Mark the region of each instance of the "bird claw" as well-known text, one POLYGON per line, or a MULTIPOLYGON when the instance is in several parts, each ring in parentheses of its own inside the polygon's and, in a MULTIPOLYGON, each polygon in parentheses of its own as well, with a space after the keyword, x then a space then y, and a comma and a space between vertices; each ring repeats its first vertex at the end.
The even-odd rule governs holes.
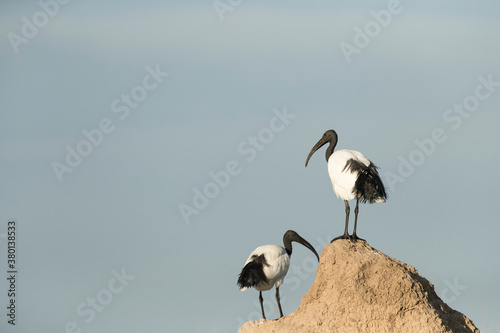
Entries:
POLYGON ((337 240, 342 239, 351 239, 349 235, 348 234, 344 234, 342 235, 337 237, 333 239, 332 239, 330 243, 331 243, 337 240))
POLYGON ((345 234, 342 235, 337 237, 333 239, 332 239, 330 243, 334 242, 335 241, 340 239, 344 239, 349 240, 353 242, 361 241, 365 241, 364 239, 360 238, 355 234, 351 235, 345 234))
POLYGON ((354 234, 350 236, 350 240, 354 242, 357 242, 358 240, 362 241, 366 241, 365 240, 360 238, 355 234, 354 234))

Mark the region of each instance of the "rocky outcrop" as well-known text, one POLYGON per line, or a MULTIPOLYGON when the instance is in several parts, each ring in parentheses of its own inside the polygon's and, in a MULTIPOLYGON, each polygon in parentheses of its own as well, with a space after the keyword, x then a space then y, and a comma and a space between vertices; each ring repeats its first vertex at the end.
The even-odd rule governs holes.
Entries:
POLYGON ((371 247, 364 241, 353 242, 346 240, 338 240, 325 247, 321 255, 315 281, 309 291, 302 299, 300 307, 294 312, 278 320, 265 320, 248 322, 240 328, 239 333, 273 333, 368 332, 372 333, 391 332, 418 333, 431 332, 479 332, 471 320, 461 313, 452 309, 438 297, 432 284, 417 272, 416 268, 390 257, 371 247))

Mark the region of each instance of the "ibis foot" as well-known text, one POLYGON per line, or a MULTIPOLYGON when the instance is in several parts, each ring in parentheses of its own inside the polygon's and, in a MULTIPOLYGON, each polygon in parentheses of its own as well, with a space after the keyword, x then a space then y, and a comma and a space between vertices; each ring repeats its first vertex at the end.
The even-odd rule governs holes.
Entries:
POLYGON ((357 242, 358 240, 363 241, 367 242, 365 241, 367 240, 358 237, 355 233, 354 234, 350 236, 350 240, 354 242, 357 242))
POLYGON ((337 240, 342 239, 351 239, 351 237, 347 234, 346 233, 344 234, 333 239, 332 239, 330 243, 331 243, 337 240))

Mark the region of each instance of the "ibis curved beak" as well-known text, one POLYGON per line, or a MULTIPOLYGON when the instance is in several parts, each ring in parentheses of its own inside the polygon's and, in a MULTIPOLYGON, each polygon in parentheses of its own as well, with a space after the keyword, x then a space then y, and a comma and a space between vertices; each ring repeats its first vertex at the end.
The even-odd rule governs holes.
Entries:
POLYGON ((320 139, 311 150, 307 158, 305 163, 305 167, 307 167, 308 163, 309 160, 314 153, 325 144, 329 141, 324 137, 320 139))
POLYGON ((313 252, 317 258, 319 263, 319 256, 314 248, 311 244, 301 237, 302 236, 297 235, 298 237, 294 240, 297 242, 303 245, 313 252))

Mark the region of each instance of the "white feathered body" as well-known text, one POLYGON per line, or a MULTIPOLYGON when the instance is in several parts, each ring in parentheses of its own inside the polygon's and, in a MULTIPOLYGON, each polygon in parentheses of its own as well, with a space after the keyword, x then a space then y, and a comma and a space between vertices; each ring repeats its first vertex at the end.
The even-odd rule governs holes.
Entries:
POLYGON ((352 159, 361 163, 368 167, 371 163, 371 161, 358 151, 342 149, 334 152, 328 159, 328 171, 333 187, 335 194, 343 200, 351 200, 356 196, 353 190, 358 176, 358 172, 345 167, 348 161, 352 159))
MULTIPOLYGON (((288 270, 290 262, 290 258, 284 247, 276 245, 265 245, 257 248, 250 254, 244 266, 245 266, 257 256, 264 254, 267 264, 263 266, 264 273, 268 280, 268 283, 261 282, 256 286, 253 287, 260 291, 265 291, 269 290, 274 286, 279 287, 283 282, 288 270)), ((247 289, 247 287, 240 289, 243 291, 247 289)))

